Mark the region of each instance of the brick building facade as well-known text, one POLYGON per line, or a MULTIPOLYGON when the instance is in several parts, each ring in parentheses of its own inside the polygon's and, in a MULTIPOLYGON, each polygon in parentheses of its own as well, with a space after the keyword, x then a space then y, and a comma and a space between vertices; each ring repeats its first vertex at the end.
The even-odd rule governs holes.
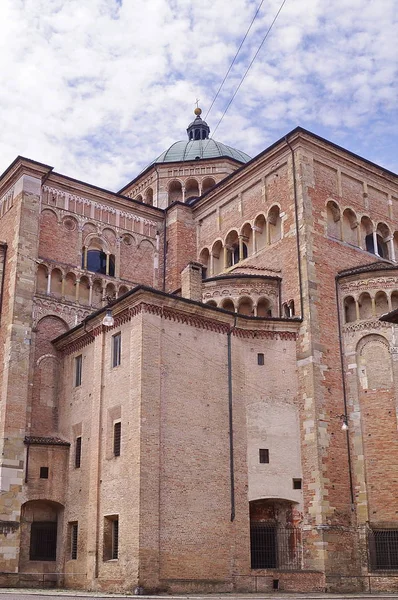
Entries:
POLYGON ((91 589, 130 590, 140 585, 147 591, 398 590, 398 533, 397 326, 379 318, 398 307, 398 189, 395 175, 299 127, 253 159, 209 138, 209 129, 197 110, 186 142, 177 142, 117 194, 62 175, 47 166, 19 156, 0 178, 0 332, 1 448, 0 585, 50 584, 91 589))

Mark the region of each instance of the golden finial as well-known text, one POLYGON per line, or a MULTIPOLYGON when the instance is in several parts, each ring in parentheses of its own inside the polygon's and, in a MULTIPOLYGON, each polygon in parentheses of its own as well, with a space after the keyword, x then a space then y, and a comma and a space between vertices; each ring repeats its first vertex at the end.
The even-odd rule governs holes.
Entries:
POLYGON ((194 113, 196 116, 200 116, 202 112, 203 111, 199 108, 198 103, 199 105, 199 99, 196 99, 196 107, 194 111, 194 113))

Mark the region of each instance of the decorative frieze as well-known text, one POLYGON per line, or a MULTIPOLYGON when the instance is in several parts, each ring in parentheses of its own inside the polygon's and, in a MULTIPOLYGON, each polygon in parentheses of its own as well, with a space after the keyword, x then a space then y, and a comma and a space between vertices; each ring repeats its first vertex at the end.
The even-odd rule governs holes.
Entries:
POLYGON ((1 197, 0 202, 0 217, 1 217, 11 208, 13 204, 14 194, 14 187, 12 187, 1 197))
POLYGON ((79 324, 83 319, 89 315, 92 310, 88 310, 84 308, 62 303, 59 299, 57 300, 49 298, 44 298, 34 297, 33 316, 33 326, 36 327, 39 321, 46 316, 55 316, 64 320, 70 328, 72 328, 79 324))

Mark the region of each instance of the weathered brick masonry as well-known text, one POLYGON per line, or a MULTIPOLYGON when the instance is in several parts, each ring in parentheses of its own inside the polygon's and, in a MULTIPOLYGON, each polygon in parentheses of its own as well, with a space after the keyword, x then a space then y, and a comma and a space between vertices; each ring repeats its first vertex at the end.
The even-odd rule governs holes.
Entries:
POLYGON ((18 157, 0 179, 0 331, 1 449, 0 585, 54 584, 88 589, 131 590, 138 585, 149 591, 249 591, 398 590, 398 522, 396 508, 398 469, 396 326, 378 320, 381 315, 398 307, 398 193, 395 175, 299 128, 252 160, 236 150, 214 143, 205 155, 206 126, 197 114, 180 160, 172 147, 117 194, 55 173, 51 167, 18 157), (102 325, 107 308, 111 310, 113 326, 102 325))

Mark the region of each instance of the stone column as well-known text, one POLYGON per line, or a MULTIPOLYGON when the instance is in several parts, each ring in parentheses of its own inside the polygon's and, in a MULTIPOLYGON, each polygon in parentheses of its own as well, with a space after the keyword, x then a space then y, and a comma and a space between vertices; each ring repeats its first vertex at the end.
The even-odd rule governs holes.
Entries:
POLYGON ((374 249, 374 253, 376 256, 380 256, 378 252, 377 235, 376 231, 373 231, 373 239, 374 249))
POLYGON ((80 280, 78 277, 76 280, 75 300, 78 304, 79 300, 79 292, 80 280))
POLYGON ((47 292, 46 290, 47 295, 50 295, 51 291, 51 271, 52 270, 48 269, 48 273, 47 288, 47 292))
POLYGON ((244 258, 244 252, 243 237, 241 234, 239 237, 239 261, 242 261, 244 258))
POLYGON ((389 245, 389 249, 390 259, 391 260, 394 262, 396 262, 395 252, 394 243, 393 237, 392 236, 386 240, 389 245))
POLYGON ((355 299, 355 304, 356 316, 356 320, 360 320, 359 304, 357 299, 355 299))
POLYGON ((224 246, 223 249, 223 255, 224 267, 223 265, 224 270, 228 268, 228 250, 227 246, 224 246))

